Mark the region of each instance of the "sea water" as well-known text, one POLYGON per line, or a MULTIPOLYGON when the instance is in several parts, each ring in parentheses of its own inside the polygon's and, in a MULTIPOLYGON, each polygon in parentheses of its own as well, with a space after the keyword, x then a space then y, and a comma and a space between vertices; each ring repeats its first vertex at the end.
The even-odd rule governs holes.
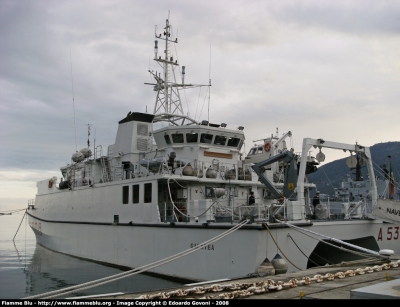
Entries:
MULTIPOLYGON (((35 235, 29 226, 24 213, 9 215, 0 215, 0 299, 20 299, 77 285, 124 272, 123 270, 80 259, 55 252, 36 244, 35 235)), ((129 293, 142 292, 180 287, 182 283, 142 274, 137 274, 107 284, 57 297, 58 298, 78 297, 112 293, 129 293)))

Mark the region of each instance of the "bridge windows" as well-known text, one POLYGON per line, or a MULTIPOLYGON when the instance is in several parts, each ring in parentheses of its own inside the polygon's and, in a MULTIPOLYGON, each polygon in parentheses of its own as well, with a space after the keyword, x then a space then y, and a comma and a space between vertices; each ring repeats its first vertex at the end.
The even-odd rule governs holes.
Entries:
POLYGON ((189 130, 190 132, 186 133, 186 131, 182 133, 178 131, 170 131, 165 133, 163 137, 165 142, 167 146, 177 144, 191 144, 189 145, 198 144, 207 144, 228 147, 234 149, 240 150, 243 144, 244 139, 240 134, 238 138, 237 135, 229 135, 229 133, 217 134, 217 130, 214 135, 211 131, 204 131, 204 133, 198 133, 202 131, 200 129, 198 132, 195 130, 189 130))
POLYGON ((198 141, 198 133, 187 133, 186 135, 186 139, 187 143, 197 143, 198 141))
POLYGON ((202 133, 201 135, 200 142, 201 143, 211 144, 212 143, 213 135, 211 134, 202 133))
POLYGON ((184 143, 184 137, 182 133, 173 133, 175 134, 171 134, 172 139, 173 143, 184 143))
POLYGON ((171 142, 170 138, 168 134, 165 134, 164 136, 165 142, 166 140, 167 145, 171 144, 171 142))
POLYGON ((238 147, 238 144, 239 146, 241 140, 240 138, 230 137, 229 136, 227 146, 234 147, 238 147))
POLYGON ((216 145, 220 145, 224 146, 226 143, 227 138, 226 136, 216 135, 215 137, 214 144, 216 145))

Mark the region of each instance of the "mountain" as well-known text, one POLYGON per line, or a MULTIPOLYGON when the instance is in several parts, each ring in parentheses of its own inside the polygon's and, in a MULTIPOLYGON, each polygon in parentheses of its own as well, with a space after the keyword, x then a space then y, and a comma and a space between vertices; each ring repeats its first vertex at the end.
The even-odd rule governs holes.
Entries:
MULTIPOLYGON (((323 194, 334 195, 334 188, 338 188, 341 186, 341 182, 347 177, 347 174, 351 174, 352 178, 355 178, 355 169, 348 168, 346 161, 347 157, 342 159, 336 160, 318 167, 318 170, 314 173, 308 175, 309 182, 312 182, 316 184, 318 190, 323 194)), ((400 182, 400 142, 387 142, 385 143, 379 143, 372 146, 370 148, 373 164, 375 176, 383 177, 383 165, 386 164, 387 169, 389 169, 388 160, 388 156, 391 155, 392 166, 394 177, 396 182, 400 182)), ((365 165, 362 169, 362 174, 363 178, 367 178, 368 171, 365 165)), ((310 193, 315 195, 315 190, 310 193)))

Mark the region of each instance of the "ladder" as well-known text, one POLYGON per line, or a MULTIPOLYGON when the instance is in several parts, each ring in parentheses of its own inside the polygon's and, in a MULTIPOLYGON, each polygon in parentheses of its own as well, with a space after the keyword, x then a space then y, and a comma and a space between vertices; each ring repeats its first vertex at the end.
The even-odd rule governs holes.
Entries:
POLYGON ((103 182, 108 182, 112 181, 111 170, 109 159, 107 156, 103 156, 102 150, 102 146, 100 145, 96 147, 95 152, 95 158, 101 163, 102 177, 103 182))
POLYGON ((100 159, 101 164, 102 168, 102 172, 103 182, 108 182, 112 181, 111 170, 109 160, 107 156, 101 156, 100 159))

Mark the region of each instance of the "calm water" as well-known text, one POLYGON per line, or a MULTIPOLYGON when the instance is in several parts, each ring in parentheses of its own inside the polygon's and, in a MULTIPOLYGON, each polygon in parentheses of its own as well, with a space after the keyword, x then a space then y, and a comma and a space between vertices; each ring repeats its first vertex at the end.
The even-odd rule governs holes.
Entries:
MULTIPOLYGON (((52 291, 106 277, 123 272, 122 270, 79 259, 50 251, 36 244, 34 233, 30 228, 23 213, 10 215, 0 215, 0 299, 18 299, 52 291)), ((139 274, 100 286, 57 298, 93 295, 119 292, 128 293, 171 288, 183 285, 176 282, 139 274)))

